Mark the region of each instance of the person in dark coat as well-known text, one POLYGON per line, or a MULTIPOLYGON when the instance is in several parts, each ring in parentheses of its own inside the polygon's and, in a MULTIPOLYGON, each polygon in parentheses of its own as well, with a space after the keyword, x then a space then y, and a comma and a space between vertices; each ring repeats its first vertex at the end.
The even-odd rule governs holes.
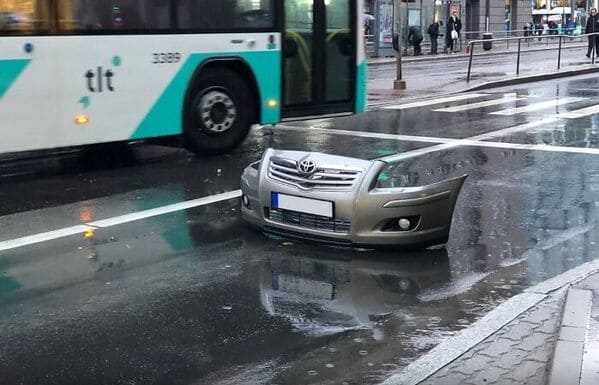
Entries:
POLYGON ((453 13, 449 18, 447 22, 446 29, 446 42, 445 53, 447 53, 448 48, 451 52, 455 52, 454 51, 455 42, 459 39, 459 36, 462 25, 457 12, 453 12, 453 13), (455 33, 452 37, 452 31, 455 31, 457 34, 457 38, 455 38, 455 33))
POLYGON ((440 32, 440 28, 443 24, 441 20, 431 23, 426 31, 429 35, 431 43, 431 54, 437 54, 437 39, 439 36, 443 36, 444 35, 438 32, 440 32))
POLYGON ((550 19, 547 23, 547 28, 549 28, 549 34, 552 35, 557 35, 557 24, 555 21, 551 20, 550 19))
POLYGON ((408 30, 408 43, 412 43, 414 50, 414 56, 418 56, 421 55, 421 43, 423 40, 423 36, 419 26, 411 26, 408 30))
MULTIPOLYGON (((592 8, 586 24, 585 31, 586 34, 594 33, 599 32, 599 17, 597 13, 597 9, 592 8)), ((593 36, 588 36, 588 47, 586 56, 589 57, 591 56, 591 52, 594 47, 595 51, 595 56, 597 56, 599 49, 599 36, 595 35, 591 35, 593 36)))

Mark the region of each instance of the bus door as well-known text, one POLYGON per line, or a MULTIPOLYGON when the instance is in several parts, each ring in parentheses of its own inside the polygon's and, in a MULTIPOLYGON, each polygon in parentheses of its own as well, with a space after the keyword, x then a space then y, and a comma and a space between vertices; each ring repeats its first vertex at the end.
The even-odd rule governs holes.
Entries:
POLYGON ((283 118, 346 112, 352 112, 354 108, 356 63, 356 17, 355 0, 285 0, 284 5, 283 60, 283 118))

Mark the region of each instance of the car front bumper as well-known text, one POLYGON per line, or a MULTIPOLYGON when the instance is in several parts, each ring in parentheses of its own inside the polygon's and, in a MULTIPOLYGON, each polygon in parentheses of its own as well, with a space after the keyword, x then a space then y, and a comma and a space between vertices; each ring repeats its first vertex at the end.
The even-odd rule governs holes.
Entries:
POLYGON ((404 246, 423 247, 447 242, 455 204, 466 175, 426 186, 393 188, 377 188, 377 180, 388 163, 377 160, 371 161, 314 153, 294 151, 281 151, 269 149, 264 154, 262 160, 247 167, 241 177, 242 203, 242 216, 248 222, 268 232, 281 235, 341 244, 369 247, 386 246, 404 246), (273 194, 312 199, 322 202, 332 202, 332 215, 316 215, 302 208, 291 210, 273 206, 278 204, 273 199, 273 194), (302 175, 300 171, 294 172, 291 166, 307 159, 314 159, 314 164, 327 164, 312 176, 302 175), (285 161, 284 174, 278 173, 280 160, 285 161), (352 170, 351 181, 344 180, 348 168, 352 170), (333 182, 326 180, 327 176, 333 178, 333 182), (335 184, 340 179, 343 183, 335 184))

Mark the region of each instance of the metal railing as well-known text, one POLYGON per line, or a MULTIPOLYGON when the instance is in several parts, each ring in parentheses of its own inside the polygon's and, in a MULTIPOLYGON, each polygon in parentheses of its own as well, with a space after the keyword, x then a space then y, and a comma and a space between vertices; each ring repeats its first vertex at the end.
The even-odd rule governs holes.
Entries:
MULTIPOLYGON (((545 29, 541 30, 537 29, 529 29, 527 30, 519 29, 517 30, 479 31, 465 31, 460 33, 459 44, 460 51, 463 47, 463 43, 467 45, 470 41, 476 40, 480 40, 479 36, 489 32, 493 34, 493 36, 498 36, 497 39, 503 39, 504 46, 506 51, 510 50, 510 44, 514 41, 507 38, 512 37, 523 37, 528 47, 543 44, 547 46, 551 45, 556 39, 548 39, 559 37, 558 30, 551 30, 545 29), (544 39, 544 43, 540 41, 544 39)), ((571 33, 561 34, 563 36, 569 36, 571 42, 580 41, 583 35, 584 34, 575 34, 576 29, 572 29, 571 33)))
MULTIPOLYGON (((551 39, 560 36, 559 34, 550 34, 547 29, 541 30, 526 30, 522 29, 514 30, 505 30, 478 31, 464 31, 460 32, 459 38, 454 45, 455 52, 463 52, 463 48, 471 41, 480 40, 479 36, 481 36, 486 33, 491 33, 495 36, 502 36, 495 39, 495 41, 503 44, 494 46, 495 51, 500 50, 511 51, 515 48, 514 43, 515 39, 508 39, 508 37, 521 37, 525 39, 526 47, 533 47, 542 45, 548 47, 553 44, 557 44, 557 39, 551 39), (539 36, 538 32, 544 32, 539 36)), ((569 39, 563 44, 574 44, 581 41, 584 35, 574 35, 575 28, 571 34, 566 34, 561 36, 569 36, 569 39)), ((407 33, 402 36, 402 46, 405 48, 403 52, 406 56, 411 45, 407 42, 407 33)), ((438 47, 443 52, 447 47, 443 48, 443 43, 446 43, 445 29, 442 29, 443 36, 439 37, 438 42, 438 47)), ((430 42, 427 35, 423 29, 423 34, 426 38, 422 43, 423 48, 430 46, 430 42)), ((375 35, 366 36, 375 39, 375 35)))
MULTIPOLYGON (((474 49, 476 45, 480 43, 484 47, 484 43, 493 44, 493 42, 503 42, 510 41, 517 42, 517 48, 516 75, 519 75, 520 69, 521 48, 522 40, 533 38, 529 36, 524 37, 512 37, 504 38, 484 39, 472 40, 468 42, 467 49, 469 53, 469 59, 467 77, 467 82, 470 81, 474 49)), ((563 40, 568 39, 570 40, 575 39, 579 39, 583 36, 589 37, 594 37, 595 39, 599 39, 599 32, 593 33, 578 36, 566 35, 546 35, 534 36, 534 38, 541 39, 558 39, 558 44, 557 69, 559 70, 561 66, 561 56, 563 40)), ((594 64, 596 55, 595 49, 596 45, 593 41, 592 48, 592 52, 591 63, 594 64)))

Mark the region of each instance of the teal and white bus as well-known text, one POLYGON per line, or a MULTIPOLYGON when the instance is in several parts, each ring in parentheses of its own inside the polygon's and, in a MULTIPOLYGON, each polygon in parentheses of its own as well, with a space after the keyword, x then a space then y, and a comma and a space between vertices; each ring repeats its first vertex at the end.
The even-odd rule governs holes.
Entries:
POLYGON ((286 118, 360 112, 365 109, 365 62, 361 30, 362 0, 0 0, 0 153, 4 153, 178 136, 183 138, 187 148, 196 153, 218 153, 228 151, 242 142, 252 124, 274 124, 286 118))

